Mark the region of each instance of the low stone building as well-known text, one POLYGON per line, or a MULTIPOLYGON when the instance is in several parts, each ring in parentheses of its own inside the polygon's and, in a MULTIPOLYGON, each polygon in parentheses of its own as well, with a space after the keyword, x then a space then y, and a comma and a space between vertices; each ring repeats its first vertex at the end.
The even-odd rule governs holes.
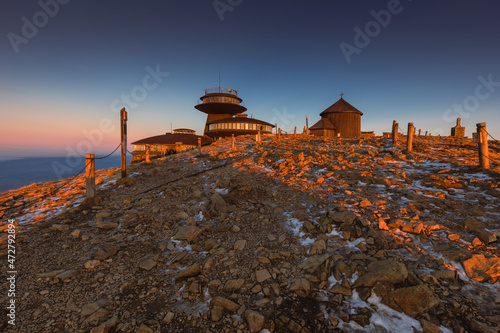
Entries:
POLYGON ((201 138, 202 145, 210 144, 212 140, 204 136, 195 135, 195 131, 188 129, 176 129, 171 133, 167 133, 163 135, 159 135, 143 139, 133 142, 134 148, 132 162, 144 160, 147 146, 149 146, 151 158, 167 155, 198 147, 198 139, 201 138))

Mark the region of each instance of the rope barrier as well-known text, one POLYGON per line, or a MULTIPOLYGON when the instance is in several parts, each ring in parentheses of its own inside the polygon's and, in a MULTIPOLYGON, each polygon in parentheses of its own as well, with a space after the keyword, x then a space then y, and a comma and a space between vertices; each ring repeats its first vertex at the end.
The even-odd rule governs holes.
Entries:
POLYGON ((499 141, 495 139, 490 133, 486 131, 486 132, 493 140, 494 141, 498 142, 499 141))
POLYGON ((96 160, 104 159, 110 156, 116 152, 121 145, 121 142, 111 153, 105 156, 101 157, 95 157, 96 160))
POLYGON ((231 163, 225 163, 221 165, 211 168, 194 173, 189 175, 172 180, 156 186, 147 190, 137 193, 140 194, 144 194, 149 192, 153 190, 175 182, 179 181, 183 179, 190 178, 206 172, 221 168, 229 165, 235 162, 237 162, 244 159, 244 158, 229 162, 231 163))

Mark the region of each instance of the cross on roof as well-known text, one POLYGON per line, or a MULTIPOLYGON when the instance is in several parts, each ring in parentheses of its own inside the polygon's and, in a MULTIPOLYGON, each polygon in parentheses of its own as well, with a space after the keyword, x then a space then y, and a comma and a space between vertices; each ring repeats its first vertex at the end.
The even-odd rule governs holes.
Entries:
POLYGON ((344 94, 344 93, 342 91, 341 96, 342 99, 344 94))

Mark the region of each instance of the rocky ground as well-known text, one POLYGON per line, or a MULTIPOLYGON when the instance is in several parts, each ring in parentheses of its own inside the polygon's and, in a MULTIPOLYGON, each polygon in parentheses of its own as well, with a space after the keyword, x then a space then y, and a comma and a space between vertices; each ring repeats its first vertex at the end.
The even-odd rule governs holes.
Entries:
MULTIPOLYGON (((97 201, 82 201, 83 178, 77 178, 66 186, 67 192, 46 199, 43 194, 58 184, 40 184, 0 195, 4 226, 9 218, 16 219, 18 233, 16 237, 16 328, 7 324, 5 306, 0 310, 2 330, 21 332, 413 332, 498 332, 500 327, 500 245, 500 215, 499 164, 493 161, 491 172, 477 169, 477 153, 472 143, 433 138, 416 137, 414 153, 404 154, 403 145, 393 146, 388 139, 375 138, 367 140, 321 139, 297 135, 276 139, 267 138, 258 146, 251 137, 239 138, 233 151, 229 140, 222 140, 204 149, 202 157, 190 152, 130 166, 129 177, 121 180, 115 170, 102 171, 97 201)), ((6 233, 1 233, 1 267, 7 267, 6 233)), ((490 159, 500 161, 498 150, 492 149, 490 159)), ((0 304, 8 304, 7 292, 0 294, 0 304)), ((2 289, 9 289, 4 279, 2 289)))

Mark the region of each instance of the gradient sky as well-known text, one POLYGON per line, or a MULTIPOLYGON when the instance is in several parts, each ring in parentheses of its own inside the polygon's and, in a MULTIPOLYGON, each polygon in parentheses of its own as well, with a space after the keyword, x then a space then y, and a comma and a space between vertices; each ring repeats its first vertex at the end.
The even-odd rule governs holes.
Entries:
POLYGON ((78 152, 107 153, 119 144, 119 109, 125 107, 128 112, 129 142, 171 131, 169 127, 194 129, 201 135, 206 116, 193 108, 206 87, 215 87, 221 68, 222 86, 237 89, 250 115, 274 123, 287 130, 304 127, 307 114, 310 126, 320 119, 319 113, 338 100, 342 91, 346 100, 363 112, 362 131, 374 130, 377 135, 390 130, 393 120, 397 119, 404 130, 411 121, 418 129, 448 136, 457 116, 461 116, 469 137, 479 122, 487 122, 489 133, 500 139, 500 26, 498 1, 439 1, 433 0, 347 1, 176 0, 172 1, 132 0, 85 1, 79 0, 53 0, 31 1, 3 0, 0 4, 0 153, 4 157, 14 155, 63 155, 78 152), (348 44, 357 48, 348 62, 340 46, 348 44), (152 71, 160 71, 157 82, 148 74, 152 71), (134 93, 131 104, 121 97, 134 93), (373 13, 377 13, 384 22, 377 24, 373 13), (369 40, 363 39, 357 31, 368 34, 369 40), (113 122, 112 128, 103 123, 109 120, 113 122))

